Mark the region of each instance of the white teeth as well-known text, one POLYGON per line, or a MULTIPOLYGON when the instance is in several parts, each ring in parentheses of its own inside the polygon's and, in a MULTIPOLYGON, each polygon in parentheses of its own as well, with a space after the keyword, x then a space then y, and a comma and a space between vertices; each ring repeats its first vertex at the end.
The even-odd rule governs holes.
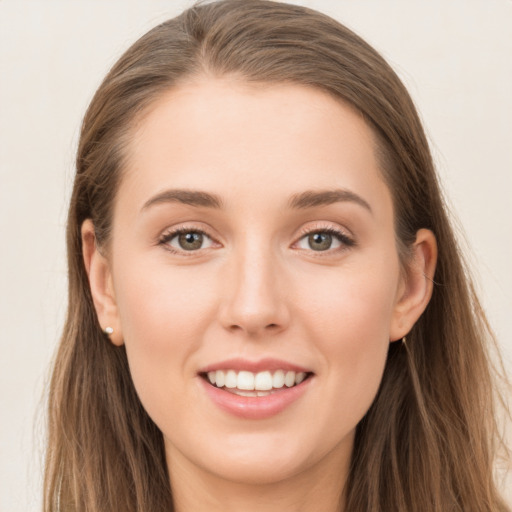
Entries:
POLYGON ((291 371, 288 371, 285 376, 285 385, 288 387, 292 387, 295 383, 295 372, 291 371))
POLYGON ((301 383, 305 378, 306 377, 306 373, 304 372, 300 372, 296 374, 295 379, 295 384, 297 385, 301 383))
POLYGON ((218 370, 217 369, 215 378, 217 387, 223 387, 225 383, 225 374, 222 370, 218 370))
POLYGON ((229 370, 223 370, 211 371, 207 373, 207 377, 210 383, 220 388, 225 387, 230 390, 236 390, 236 393, 245 396, 267 396, 272 389, 279 389, 284 386, 289 387, 299 384, 305 380, 307 373, 301 372, 278 370, 272 374, 269 370, 256 373, 245 371, 237 372, 231 369, 229 370), (246 393, 238 392, 239 390, 248 391, 248 392, 255 391, 259 393, 246 393))
POLYGON ((246 371, 241 371, 238 373, 237 384, 236 388, 243 390, 255 390, 255 378, 253 373, 246 371))
POLYGON ((247 396, 251 397, 258 396, 257 393, 258 392, 250 391, 246 391, 237 389, 234 393, 240 396, 247 396))
POLYGON ((225 379, 224 383, 225 387, 230 388, 236 388, 237 386, 237 375, 235 371, 233 370, 228 370, 226 374, 225 375, 225 379))
POLYGON ((272 380, 272 387, 278 389, 283 387, 285 383, 285 375, 283 370, 277 370, 274 374, 272 380))
POLYGON ((263 371, 265 372, 260 372, 256 375, 254 383, 254 389, 261 391, 267 391, 272 389, 273 385, 273 381, 271 373, 268 371, 263 371))

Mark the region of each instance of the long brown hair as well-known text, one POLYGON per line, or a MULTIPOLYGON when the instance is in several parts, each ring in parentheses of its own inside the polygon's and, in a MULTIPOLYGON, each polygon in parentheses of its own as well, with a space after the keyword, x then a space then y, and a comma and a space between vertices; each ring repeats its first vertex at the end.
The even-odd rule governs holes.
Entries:
POLYGON ((397 246, 405 265, 407 250, 421 227, 434 231, 439 251, 433 296, 427 309, 409 334, 406 345, 390 344, 384 375, 376 400, 357 428, 350 473, 346 486, 346 511, 360 512, 509 511, 495 487, 493 472, 500 439, 496 425, 496 373, 489 354, 494 342, 449 222, 425 135, 412 101, 398 77, 378 53, 354 33, 327 16, 303 7, 261 0, 226 0, 195 6, 144 35, 116 63, 95 94, 83 122, 76 163, 77 167, 67 226, 69 281, 68 314, 54 368, 49 395, 49 434, 45 478, 44 511, 160 512, 173 510, 162 435, 142 407, 131 380, 125 350, 108 342, 98 324, 83 263, 80 229, 84 219, 93 219, 98 245, 108 247, 114 199, 122 173, 126 145, 130 143, 130 132, 146 110, 163 92, 197 75, 235 75, 251 83, 293 83, 318 88, 358 109, 376 136, 382 171, 394 200, 397 246))

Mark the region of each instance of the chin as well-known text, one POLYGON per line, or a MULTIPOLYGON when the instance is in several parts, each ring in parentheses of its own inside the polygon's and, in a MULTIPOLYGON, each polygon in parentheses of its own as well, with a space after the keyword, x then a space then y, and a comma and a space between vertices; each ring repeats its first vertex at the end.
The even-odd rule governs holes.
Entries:
POLYGON ((278 484, 291 478, 305 471, 311 463, 307 460, 299 457, 291 458, 289 454, 277 455, 268 455, 254 454, 254 457, 242 459, 238 458, 234 460, 227 459, 206 469, 215 477, 241 485, 267 485, 278 484))
MULTIPOLYGON (((323 460, 335 472, 344 468, 346 461, 350 459, 350 454, 353 441, 353 434, 343 436, 343 441, 338 443, 328 435, 313 437, 310 432, 279 432, 277 427, 271 432, 252 432, 244 435, 227 433, 210 438, 206 436, 196 441, 193 453, 180 452, 195 466, 200 468, 211 477, 240 485, 269 485, 283 483, 302 474, 306 477, 316 471, 315 467, 324 467, 323 460)), ((172 465, 172 453, 168 451, 168 461, 172 465)))

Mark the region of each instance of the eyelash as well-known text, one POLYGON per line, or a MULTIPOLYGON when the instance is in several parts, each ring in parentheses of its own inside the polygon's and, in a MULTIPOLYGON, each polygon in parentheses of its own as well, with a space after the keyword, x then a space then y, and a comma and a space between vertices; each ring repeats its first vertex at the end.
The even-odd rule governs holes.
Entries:
POLYGON ((196 255, 199 250, 191 251, 181 250, 177 250, 170 246, 169 242, 177 236, 182 234, 193 233, 197 233, 205 236, 214 242, 216 241, 210 236, 203 229, 199 229, 192 226, 186 226, 177 228, 165 233, 160 237, 158 241, 158 245, 162 245, 165 249, 173 254, 178 254, 183 256, 188 257, 196 255))
MULTIPOLYGON (((303 229, 294 245, 307 236, 319 233, 331 235, 341 243, 342 247, 334 249, 329 249, 325 251, 316 251, 310 249, 311 252, 320 257, 325 253, 330 254, 346 250, 356 245, 355 240, 342 231, 328 226, 318 226, 312 229, 308 228, 303 229)), ((174 254, 178 254, 187 257, 196 255, 201 249, 188 251, 184 250, 176 250, 169 245, 170 241, 181 234, 193 233, 197 233, 207 237, 214 243, 216 243, 215 239, 202 229, 199 229, 192 226, 186 226, 177 228, 163 234, 158 240, 158 245, 162 245, 165 249, 174 254)))
POLYGON ((325 254, 330 254, 342 252, 356 245, 355 240, 342 231, 329 226, 318 225, 314 228, 303 228, 297 241, 294 245, 307 236, 320 233, 330 235, 337 239, 342 245, 341 247, 324 251, 315 251, 312 249, 309 250, 317 256, 321 257, 325 254))

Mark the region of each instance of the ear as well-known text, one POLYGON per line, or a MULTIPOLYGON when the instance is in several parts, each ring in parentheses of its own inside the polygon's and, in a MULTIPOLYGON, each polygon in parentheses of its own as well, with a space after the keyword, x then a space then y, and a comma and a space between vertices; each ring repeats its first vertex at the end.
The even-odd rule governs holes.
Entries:
POLYGON ((427 306, 431 298, 434 284, 433 280, 437 261, 437 244, 433 232, 427 229, 421 229, 417 232, 415 242, 412 249, 412 259, 408 264, 401 281, 398 290, 390 332, 390 341, 399 340, 410 331, 427 306))
POLYGON ((112 274, 108 259, 102 255, 97 246, 94 226, 91 220, 88 219, 83 222, 81 229, 82 247, 85 267, 88 277, 94 305, 99 322, 103 329, 110 327, 114 330, 109 336, 110 341, 117 346, 121 346, 123 342, 120 320, 114 292, 112 274))

